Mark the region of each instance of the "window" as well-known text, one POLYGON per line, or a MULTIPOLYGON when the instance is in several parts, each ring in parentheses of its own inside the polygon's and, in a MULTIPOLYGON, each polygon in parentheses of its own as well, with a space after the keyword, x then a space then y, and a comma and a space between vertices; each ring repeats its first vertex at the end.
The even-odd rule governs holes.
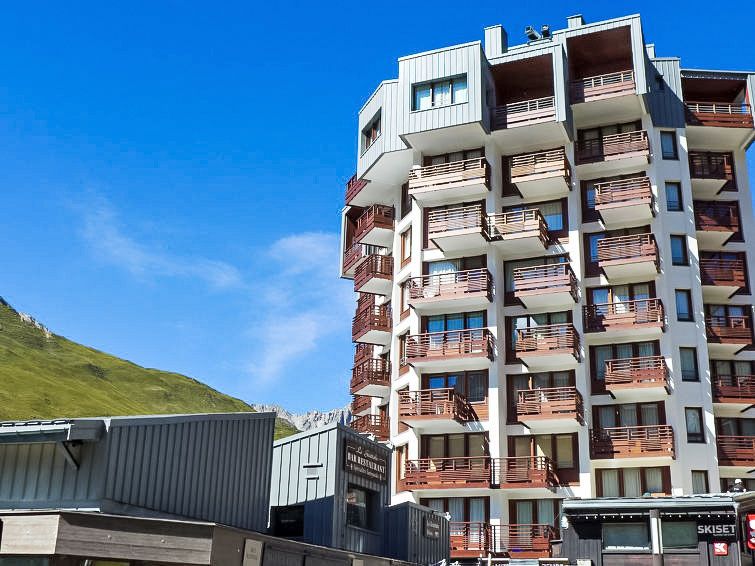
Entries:
POLYGON ((678 159, 676 136, 675 132, 669 131, 661 131, 661 138, 662 158, 668 160, 674 160, 678 159))
POLYGON ((614 230, 605 232, 584 234, 584 245, 585 255, 587 259, 585 265, 585 277, 600 276, 600 271, 598 261, 598 242, 603 239, 624 236, 649 233, 651 228, 648 225, 640 227, 614 230))
POLYGON ((432 315, 423 317, 423 326, 428 333, 454 331, 469 329, 480 329, 485 327, 486 311, 471 311, 473 312, 432 315))
POLYGON ((294 505, 296 506, 278 507, 272 507, 271 512, 271 519, 273 534, 280 537, 300 537, 304 535, 304 505, 294 505))
POLYGON ((709 492, 708 481, 708 474, 706 470, 691 470, 692 486, 692 494, 705 494, 709 492))
POLYGON ((454 104, 467 102, 468 98, 467 89, 467 80, 466 75, 437 81, 429 83, 418 84, 413 86, 413 99, 412 110, 417 111, 454 104))
POLYGON ((472 498, 451 497, 449 498, 421 498, 420 503, 440 513, 450 513, 451 533, 453 535, 463 536, 470 531, 464 525, 454 525, 454 523, 485 523, 489 522, 489 502, 487 498, 478 497, 472 498))
POLYGON ((409 193, 409 188, 408 183, 404 183, 401 188, 401 197, 400 218, 403 219, 412 209, 412 199, 409 193))
MULTIPOLYGON (((721 492, 727 492, 733 486, 735 481, 735 480, 739 478, 721 478, 720 480, 721 492)), ((755 491, 755 478, 741 478, 743 486, 745 487, 746 491, 755 491)))
POLYGON ((682 381, 692 381, 696 382, 700 380, 699 374, 697 352, 695 347, 679 347, 680 357, 680 365, 682 381))
POLYGON ((702 408, 698 407, 685 407, 685 416, 687 436, 687 443, 705 443, 705 437, 703 429, 703 419, 702 408))
POLYGON ((597 394, 605 392, 604 383, 607 361, 612 360, 632 358, 640 358, 640 368, 646 363, 649 370, 656 367, 652 357, 659 355, 660 347, 658 341, 644 341, 642 342, 624 343, 595 346, 590 347, 590 365, 592 381, 592 393, 597 394))
POLYGON ((510 400, 508 404, 508 422, 512 424, 518 422, 517 407, 520 391, 543 390, 536 394, 538 402, 561 401, 566 387, 575 387, 575 376, 574 371, 554 371, 528 374, 508 375, 508 396, 510 400))
POLYGON ((667 211, 682 211, 683 209, 682 203, 681 186, 679 182, 665 182, 665 193, 666 197, 667 211))
POLYGON ((665 424, 665 415, 664 404, 661 400, 660 402, 638 403, 628 403, 612 405, 593 406, 593 421, 596 425, 596 429, 602 429, 618 427, 629 427, 663 425, 665 424))
POLYGON ((672 521, 662 520, 661 525, 661 535, 663 550, 692 549, 697 549, 698 545, 697 521, 672 521))
POLYGON ((408 331, 398 336, 398 343, 399 365, 399 373, 400 375, 407 372, 409 368, 407 361, 407 340, 409 333, 408 331))
POLYGON ((579 482, 578 442, 576 433, 571 434, 549 434, 518 436, 508 436, 508 455, 516 457, 545 456, 551 459, 555 467, 560 485, 567 485, 571 482, 579 482))
POLYGON ((717 435, 722 436, 740 436, 755 437, 755 418, 737 418, 724 417, 716 419, 716 427, 717 435))
POLYGON ((686 236, 680 235, 671 235, 670 237, 672 258, 672 265, 679 266, 685 266, 689 265, 688 255, 686 241, 686 236))
POLYGON ((401 306, 400 319, 404 319, 409 313, 409 288, 411 284, 411 280, 406 280, 400 284, 401 302, 401 306))
POLYGON ((647 523, 628 523, 605 523, 602 527, 602 546, 604 550, 646 550, 650 548, 650 543, 649 532, 647 523))
POLYGON ((558 518, 561 514, 561 500, 545 498, 534 500, 509 500, 510 518, 514 524, 525 525, 529 526, 533 524, 547 524, 558 527, 558 518))
POLYGON ((374 493, 367 490, 349 485, 346 497, 346 519, 347 525, 353 526, 369 530, 372 526, 372 520, 374 493))
POLYGON ((422 375, 422 389, 454 388, 456 392, 464 396, 468 402, 473 403, 486 402, 488 394, 488 378, 487 371, 472 371, 468 372, 458 372, 443 374, 422 375))
POLYGON ((677 319, 680 321, 694 321, 692 309, 691 294, 690 290, 682 289, 675 289, 675 298, 677 314, 677 319))
POLYGON ((504 263, 504 304, 509 305, 520 304, 514 295, 514 273, 516 269, 528 267, 534 267, 550 265, 568 262, 568 256, 549 256, 544 257, 515 261, 508 261, 504 263))
POLYGON ((670 467, 650 467, 643 468, 596 469, 596 491, 598 497, 640 497, 646 493, 653 494, 670 494, 670 467))
POLYGON ((401 267, 403 267, 409 263, 411 258, 412 233, 411 228, 409 228, 401 233, 401 267))
POLYGON ((377 139, 380 135, 381 121, 381 116, 379 111, 377 114, 362 132, 362 152, 366 151, 377 139))
POLYGON ((510 333, 509 349, 507 353, 511 360, 515 359, 516 355, 516 343, 519 332, 517 331, 528 328, 551 325, 566 324, 571 322, 571 311, 564 311, 562 312, 544 313, 510 317, 506 320, 509 325, 510 333))
MULTIPOLYGON (((430 458, 434 459, 447 458, 481 457, 485 456, 489 456, 487 436, 483 433, 476 433, 472 434, 423 435, 421 436, 421 458, 430 458)), ((438 462, 437 466, 442 466, 444 462, 438 462)), ((452 462, 447 463, 451 466, 457 465, 452 462)), ((466 465, 471 465, 468 461, 466 465)))
POLYGON ((502 212, 515 212, 535 209, 539 210, 545 221, 551 238, 562 237, 568 236, 568 207, 566 199, 552 201, 535 203, 503 208, 502 212))

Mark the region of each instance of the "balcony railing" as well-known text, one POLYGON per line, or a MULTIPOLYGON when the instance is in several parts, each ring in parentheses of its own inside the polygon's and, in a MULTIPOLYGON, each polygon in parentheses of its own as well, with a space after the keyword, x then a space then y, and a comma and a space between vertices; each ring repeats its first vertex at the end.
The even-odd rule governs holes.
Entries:
POLYGON ((511 103, 493 108, 491 113, 493 129, 504 129, 528 124, 534 122, 538 122, 555 119, 555 100, 554 96, 550 96, 541 98, 511 103))
POLYGON ((523 421, 541 419, 574 419, 581 423, 584 423, 584 406, 582 396, 575 386, 519 390, 517 394, 516 409, 517 421, 523 421))
POLYGON ((740 219, 739 208, 736 203, 731 203, 711 201, 694 201, 694 213, 696 230, 701 231, 716 231, 739 232, 740 228, 740 219))
POLYGON ((596 459, 638 457, 652 457, 667 456, 673 458, 675 457, 673 428, 669 425, 650 425, 646 426, 630 426, 602 428, 598 430, 594 429, 590 431, 591 443, 591 457, 596 459))
POLYGON ((635 83, 633 70, 621 71, 588 77, 570 82, 570 98, 572 104, 597 100, 628 94, 633 94, 635 91, 635 83))
POLYGON ((701 152, 689 151, 689 158, 690 176, 694 179, 709 179, 732 180, 734 179, 732 157, 730 153, 712 152, 701 152))
POLYGON ((388 417, 381 415, 364 415, 351 421, 350 427, 358 433, 366 433, 374 435, 378 441, 387 441, 390 437, 390 425, 388 417))
POLYGON ((685 101, 686 115, 687 124, 699 126, 732 127, 736 127, 753 128, 753 120, 749 104, 744 103, 704 102, 697 102, 685 101))
POLYGON ((710 315, 705 318, 708 341, 726 343, 747 345, 753 343, 752 320, 752 315, 749 313, 741 315, 710 315))
POLYGON ((721 466, 751 466, 755 465, 755 436, 743 436, 717 435, 716 439, 717 445, 719 464, 721 466))
POLYGON ((384 255, 375 255, 371 255, 356 268, 354 279, 354 287, 355 291, 359 291, 368 281, 374 278, 391 280, 393 276, 393 257, 384 255))
POLYGON ((363 412, 371 409, 372 399, 370 396, 362 395, 354 395, 351 405, 351 409, 353 414, 359 414, 363 412))
POLYGON ((399 416, 407 421, 417 417, 422 418, 433 417, 450 419, 460 422, 475 420, 475 415, 468 401, 453 388, 434 388, 414 391, 399 391, 399 416))
POLYGON ((394 224, 394 207, 377 204, 374 204, 366 209, 357 220, 356 229, 354 235, 354 239, 357 243, 367 234, 375 228, 380 228, 388 230, 393 230, 394 224))
POLYGON ((482 205, 476 204, 447 209, 433 210, 428 213, 428 232, 430 240, 436 235, 451 232, 474 230, 484 231, 487 224, 487 216, 484 211, 482 205))
POLYGON ((490 167, 485 157, 480 157, 447 163, 417 167, 410 170, 408 179, 410 193, 414 190, 442 189, 449 185, 458 184, 469 184, 476 181, 487 185, 489 184, 490 167))
POLYGON ((712 394, 714 402, 726 403, 727 402, 755 404, 755 376, 751 375, 718 375, 713 378, 712 383, 712 394))
POLYGON ((653 198, 650 180, 648 177, 637 177, 633 178, 599 183, 595 184, 595 209, 599 211, 606 208, 629 206, 639 204, 647 204, 652 207, 653 198))
POLYGON ((605 361, 605 371, 604 382, 606 390, 631 389, 646 387, 668 387, 669 371, 664 356, 643 356, 630 358, 610 359, 605 361))
POLYGON ((516 333, 515 349, 517 356, 533 356, 560 353, 572 353, 575 358, 579 358, 579 335, 571 323, 558 324, 519 328, 515 329, 516 333))
POLYGON ((355 345, 354 366, 362 364, 361 363, 373 358, 374 349, 373 345, 359 343, 355 345))
POLYGON ((554 264, 516 268, 513 272, 514 293, 517 298, 538 294, 549 294, 568 291, 576 303, 577 299, 577 279, 569 263, 554 264))
POLYGON ((650 298, 617 302, 583 305, 585 332, 596 332, 644 327, 663 327, 664 321, 664 311, 662 301, 656 298, 650 298))
POLYGON ((503 524, 493 525, 481 522, 450 522, 451 558, 474 558, 487 555, 502 555, 507 554, 512 557, 531 557, 549 558, 551 553, 551 541, 558 537, 557 530, 549 524, 503 524))
POLYGON ((528 153, 512 156, 510 162, 510 174, 511 182, 514 183, 561 175, 565 176, 568 185, 570 185, 571 173, 571 168, 568 160, 566 156, 565 149, 562 147, 560 148, 540 152, 528 153))
POLYGON ((496 239, 504 241, 530 236, 539 238, 544 248, 548 243, 548 227, 542 215, 538 209, 529 209, 519 211, 499 213, 488 215, 488 233, 491 239, 496 239))
POLYGON ((352 371, 351 388, 350 393, 356 394, 368 385, 375 385, 385 387, 390 387, 391 364, 390 361, 382 358, 372 358, 355 365, 352 371))
POLYGON ((356 341, 369 332, 374 331, 391 333, 392 327, 392 315, 390 306, 384 305, 378 305, 358 311, 352 322, 352 340, 356 341))
POLYGON ((702 285, 741 287, 746 286, 744 260, 727 259, 699 259, 702 285))
POLYGON ((429 458, 406 461, 404 471, 402 484, 404 489, 408 490, 419 489, 435 489, 469 487, 477 487, 488 488, 492 487, 493 475, 492 459, 488 456, 465 457, 429 458))
POLYGON ((345 251, 343 265, 344 270, 347 270, 359 262, 365 259, 371 255, 387 255, 387 249, 379 246, 369 245, 358 243, 354 243, 345 251))
POLYGON ((355 173, 349 180, 346 185, 346 192, 345 201, 348 205, 354 197, 365 187, 368 181, 362 179, 358 179, 355 173))
POLYGON ((638 155, 645 155, 649 153, 649 146, 647 134, 644 130, 608 135, 600 138, 578 140, 575 145, 576 157, 577 164, 581 164, 638 155))
POLYGON ((492 334, 488 329, 481 328, 479 329, 471 329, 426 333, 408 336, 406 342, 406 355, 409 363, 425 361, 467 357, 486 357, 491 360, 493 359, 494 341, 492 334))
POLYGON ((651 232, 646 234, 640 234, 606 238, 599 240, 597 244, 597 257, 599 265, 604 264, 617 264, 643 262, 652 261, 656 266, 656 270, 659 270, 659 264, 658 249, 654 235, 651 232))
POLYGON ((551 458, 543 456, 520 456, 493 459, 493 484, 504 488, 525 487, 554 487, 558 485, 558 481, 551 458))
POLYGON ((441 300, 467 297, 477 295, 486 296, 489 300, 492 299, 492 277, 489 271, 484 268, 469 270, 429 275, 412 278, 409 284, 409 301, 422 301, 441 300))

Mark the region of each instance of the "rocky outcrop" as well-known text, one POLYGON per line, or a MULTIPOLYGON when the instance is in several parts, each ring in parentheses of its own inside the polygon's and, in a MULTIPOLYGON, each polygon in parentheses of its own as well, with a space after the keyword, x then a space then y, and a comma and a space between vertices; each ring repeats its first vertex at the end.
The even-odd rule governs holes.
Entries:
POLYGON ((351 406, 348 405, 342 409, 336 409, 326 412, 322 412, 314 410, 301 414, 292 413, 284 409, 277 405, 253 404, 252 407, 255 411, 264 412, 274 412, 281 418, 288 421, 298 429, 304 431, 337 422, 347 424, 352 418, 351 406))

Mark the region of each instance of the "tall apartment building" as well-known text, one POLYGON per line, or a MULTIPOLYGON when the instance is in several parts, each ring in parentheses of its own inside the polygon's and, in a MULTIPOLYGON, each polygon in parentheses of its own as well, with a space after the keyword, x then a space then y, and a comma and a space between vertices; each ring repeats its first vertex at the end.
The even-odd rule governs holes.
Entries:
POLYGON ((418 501, 452 514, 452 558, 480 556, 547 557, 558 534, 562 498, 718 492, 740 477, 755 490, 755 351, 753 347, 751 277, 755 232, 744 152, 755 137, 752 102, 755 73, 684 69, 677 58, 657 56, 645 42, 638 14, 592 24, 575 15, 564 30, 531 32, 527 44, 511 45, 502 26, 487 27, 484 40, 399 58, 398 79, 383 81, 360 110, 357 172, 347 184, 342 228, 342 277, 353 278, 358 298, 352 331, 356 348, 351 389, 356 428, 393 444, 393 501, 418 501))

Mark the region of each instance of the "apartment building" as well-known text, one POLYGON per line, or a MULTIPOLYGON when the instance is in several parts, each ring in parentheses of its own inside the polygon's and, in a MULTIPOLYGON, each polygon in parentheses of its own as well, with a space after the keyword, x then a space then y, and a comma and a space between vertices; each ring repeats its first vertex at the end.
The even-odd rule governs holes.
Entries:
POLYGON ((685 69, 677 57, 658 57, 644 37, 638 14, 591 24, 574 15, 563 30, 529 30, 527 43, 513 46, 501 25, 484 29, 484 40, 399 58, 398 79, 383 81, 360 110, 356 173, 347 183, 343 215, 341 276, 353 279, 357 299, 352 338, 356 345, 352 381, 354 429, 390 442, 393 448, 392 501, 416 501, 451 514, 452 559, 471 559, 481 556, 543 558, 551 555, 559 533, 562 500, 567 497, 635 497, 648 494, 680 495, 724 490, 738 477, 755 490, 755 392, 751 280, 754 228, 745 152, 755 137, 752 102, 755 73, 685 69))

